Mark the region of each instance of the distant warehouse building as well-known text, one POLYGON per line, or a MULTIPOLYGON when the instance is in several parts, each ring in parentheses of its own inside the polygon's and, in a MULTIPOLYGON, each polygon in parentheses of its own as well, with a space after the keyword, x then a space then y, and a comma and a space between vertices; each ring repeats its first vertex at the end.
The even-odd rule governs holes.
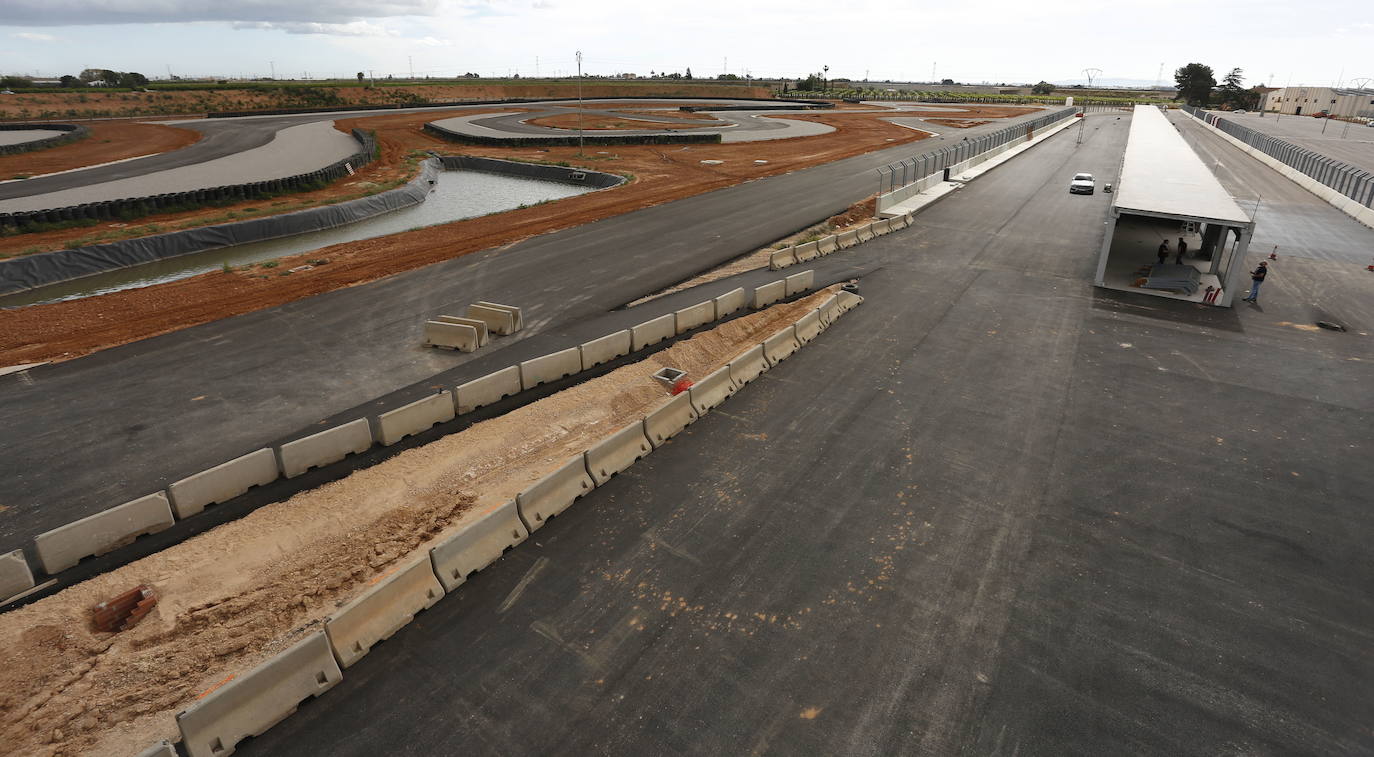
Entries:
POLYGON ((1324 111, 1331 115, 1345 117, 1374 118, 1374 90, 1368 89, 1359 90, 1340 88, 1306 87, 1285 87, 1268 92, 1261 107, 1267 112, 1297 115, 1312 115, 1324 111))

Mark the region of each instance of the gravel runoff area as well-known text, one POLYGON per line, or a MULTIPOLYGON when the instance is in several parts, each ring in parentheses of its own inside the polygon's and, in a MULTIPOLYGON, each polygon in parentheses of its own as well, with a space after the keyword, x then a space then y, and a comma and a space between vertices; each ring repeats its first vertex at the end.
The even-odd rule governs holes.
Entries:
POLYGON ((0 212, 21 212, 131 197, 137 197, 281 178, 322 168, 357 151, 358 143, 349 135, 335 129, 332 121, 318 121, 281 129, 269 144, 240 153, 160 172, 76 188, 0 201, 0 212))
POLYGON ((1374 173, 1374 128, 1362 124, 1302 116, 1248 113, 1214 112, 1218 116, 1230 121, 1374 173))
POLYGON ((27 130, 0 130, 0 146, 16 145, 60 135, 66 133, 60 130, 40 129, 31 129, 27 130))

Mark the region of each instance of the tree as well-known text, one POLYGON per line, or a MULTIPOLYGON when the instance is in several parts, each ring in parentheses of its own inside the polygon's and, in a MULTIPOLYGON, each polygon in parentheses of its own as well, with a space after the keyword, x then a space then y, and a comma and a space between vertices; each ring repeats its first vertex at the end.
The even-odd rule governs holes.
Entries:
POLYGON ((357 81, 361 84, 365 80, 365 76, 364 72, 356 72, 357 81))
POLYGON ((6 76, 0 79, 0 88, 8 89, 17 88, 27 88, 32 87, 33 83, 30 78, 19 76, 6 76))
POLYGON ((683 78, 687 80, 693 79, 693 76, 690 67, 688 67, 683 78))
POLYGON ((1252 89, 1248 90, 1242 87, 1243 79, 1243 71, 1239 68, 1233 68, 1224 78, 1218 93, 1222 107, 1233 110, 1255 108, 1258 104, 1260 94, 1252 89))
POLYGON ((1032 87, 1032 93, 1038 95, 1046 95, 1051 94, 1054 90, 1056 86, 1046 81, 1042 80, 1032 87))
POLYGON ((145 76, 137 72, 129 72, 119 74, 118 81, 118 86, 131 89, 146 87, 149 81, 145 76))
POLYGON ((88 83, 102 79, 102 69, 87 68, 82 70, 79 75, 79 78, 83 81, 88 83))
POLYGON ((60 78, 61 86, 64 88, 81 88, 86 86, 86 83, 76 76, 69 75, 65 75, 60 78))
POLYGON ((1184 100, 1187 104, 1195 106, 1204 106, 1209 103, 1212 91, 1216 86, 1213 69, 1200 63, 1190 63, 1175 70, 1175 79, 1177 87, 1176 99, 1184 100))
POLYGON ((941 80, 941 85, 954 85, 955 83, 953 79, 946 78, 941 80))

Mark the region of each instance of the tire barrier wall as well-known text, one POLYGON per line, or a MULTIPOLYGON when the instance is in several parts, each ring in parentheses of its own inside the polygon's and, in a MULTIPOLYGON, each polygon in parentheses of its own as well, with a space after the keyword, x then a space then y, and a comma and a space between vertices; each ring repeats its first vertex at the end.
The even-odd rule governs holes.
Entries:
POLYGON ((253 487, 276 481, 280 474, 275 454, 270 448, 264 448, 170 484, 167 491, 176 519, 183 519, 202 512, 209 504, 222 503, 246 492, 253 487))
POLYGON ((35 552, 44 571, 50 575, 75 565, 85 557, 102 554, 142 536, 158 532, 170 527, 174 521, 171 508, 164 492, 157 492, 54 529, 35 537, 35 552))
POLYGON ((404 186, 374 195, 327 206, 267 217, 190 229, 134 239, 30 255, 0 262, 0 295, 27 290, 100 273, 193 253, 335 228, 415 205, 424 201, 441 167, 439 161, 426 160, 416 178, 404 186))
POLYGON ((602 189, 618 186, 626 182, 626 178, 618 175, 572 167, 540 164, 471 156, 441 156, 441 160, 445 170, 461 170, 476 171, 556 182, 602 189))
POLYGON ((0 213, 0 226, 22 227, 43 223, 55 223, 80 219, 118 219, 127 220, 164 210, 197 208, 217 203, 229 203, 318 188, 352 173, 373 160, 377 144, 370 133, 355 129, 351 133, 360 146, 358 152, 318 170, 275 179, 156 195, 83 204, 75 206, 14 213, 0 213))
POLYGON ((529 533, 519 515, 516 500, 512 500, 489 508, 474 520, 462 524, 429 551, 434 571, 447 593, 466 582, 468 576, 490 565, 507 550, 524 541, 529 533))
POLYGON ((299 476, 314 467, 319 467, 344 459, 347 455, 364 452, 372 446, 373 438, 368 419, 361 418, 283 445, 278 448, 279 460, 283 475, 289 478, 299 476))
POLYGON ((1365 225, 1374 228, 1374 174, 1267 135, 1190 106, 1182 106, 1182 110, 1216 131, 1223 138, 1343 212, 1365 225))
POLYGON ((517 495, 517 506, 523 522, 531 533, 542 527, 547 521, 565 510, 579 498, 594 488, 594 482, 588 472, 584 452, 571 459, 557 470, 517 495))
POLYGON ((386 446, 394 445, 405 437, 423 432, 437 424, 453 420, 456 416, 456 408, 451 391, 442 390, 437 393, 378 415, 375 427, 377 443, 386 446))
POLYGON ((945 169, 972 165, 975 158, 982 160, 1019 144, 1033 140, 1037 131, 1070 118, 1080 111, 1075 106, 1057 110, 1027 121, 1023 121, 973 138, 967 138, 950 146, 929 151, 878 169, 879 179, 877 209, 879 213, 941 182, 945 169))
POLYGON ((676 133, 633 135, 585 135, 580 138, 576 136, 548 136, 544 137, 527 135, 504 137, 482 136, 466 134, 443 127, 434 122, 427 122, 423 127, 424 131, 439 138, 452 142, 480 146, 521 147, 578 146, 582 144, 589 146, 637 145, 648 144, 719 144, 723 136, 719 133, 702 134, 698 133, 676 133))
POLYGON ((0 145, 0 156, 24 153, 64 145, 88 137, 90 132, 85 125, 45 123, 10 123, 0 124, 0 131, 14 131, 43 130, 64 132, 61 134, 12 145, 0 145))
POLYGON ((430 556, 424 555, 375 580, 373 585, 330 616, 325 625, 326 636, 341 668, 348 668, 368 653, 375 644, 388 638, 411 621, 417 613, 434 605, 446 592, 434 573, 430 556))
MULTIPOLYGON (((481 100, 477 99, 435 102, 328 106, 312 108, 278 109, 247 111, 227 111, 206 113, 206 118, 227 118, 270 115, 286 115, 357 111, 465 107, 489 105, 579 101, 577 97, 563 98, 548 97, 544 98, 514 98, 481 100)), ((775 109, 807 109, 830 108, 835 106, 823 101, 768 99, 726 96, 715 99, 753 101, 768 105, 794 105, 794 108, 779 107, 775 109)), ((616 101, 620 100, 637 101, 650 100, 657 101, 714 99, 696 96, 660 96, 637 95, 633 96, 605 96, 586 99, 601 101, 616 101)), ((749 106, 729 106, 745 110, 765 109, 749 106)), ((707 106, 696 106, 700 109, 718 110, 707 106)))
POLYGON ((228 757, 242 739, 261 734, 294 712, 304 699, 321 695, 343 679, 325 633, 316 632, 242 676, 205 695, 194 705, 176 716, 183 746, 189 757, 228 757))

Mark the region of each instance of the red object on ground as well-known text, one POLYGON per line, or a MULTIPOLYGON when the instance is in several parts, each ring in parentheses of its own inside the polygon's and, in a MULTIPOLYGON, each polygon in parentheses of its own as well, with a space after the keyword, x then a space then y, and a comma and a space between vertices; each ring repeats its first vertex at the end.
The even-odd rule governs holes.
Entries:
POLYGON ((694 383, 688 379, 680 379, 670 388, 670 393, 675 396, 689 389, 694 383))
POLYGON ((109 632, 127 630, 135 625, 152 610, 157 603, 157 596, 153 589, 146 585, 140 585, 109 600, 97 604, 94 608, 94 624, 98 630, 109 632))

